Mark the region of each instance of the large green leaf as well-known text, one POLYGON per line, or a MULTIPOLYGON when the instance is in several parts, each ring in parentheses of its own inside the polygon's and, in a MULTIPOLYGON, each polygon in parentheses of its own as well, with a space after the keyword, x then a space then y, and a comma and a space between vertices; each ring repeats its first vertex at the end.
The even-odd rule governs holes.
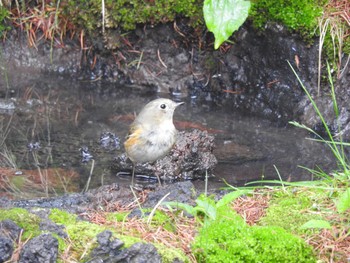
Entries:
POLYGON ((233 32, 237 30, 245 21, 248 16, 248 12, 250 7, 250 2, 243 0, 205 0, 203 7, 204 18, 208 29, 210 31, 214 34, 215 40, 215 49, 219 48, 219 46, 231 36, 233 32))

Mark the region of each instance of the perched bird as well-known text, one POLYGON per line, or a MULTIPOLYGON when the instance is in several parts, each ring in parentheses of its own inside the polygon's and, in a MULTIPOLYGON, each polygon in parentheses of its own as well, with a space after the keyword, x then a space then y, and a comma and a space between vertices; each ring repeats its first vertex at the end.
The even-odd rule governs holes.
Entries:
MULTIPOLYGON (((173 123, 173 115, 175 110, 178 106, 183 104, 183 102, 178 103, 168 99, 160 98, 147 103, 131 125, 127 138, 124 144, 125 149, 128 156, 133 163, 132 180, 133 185, 134 179, 135 167, 136 163, 154 162, 163 157, 170 151, 176 141, 177 131, 173 123)), ((158 183, 160 184, 160 179, 158 176, 158 183)))

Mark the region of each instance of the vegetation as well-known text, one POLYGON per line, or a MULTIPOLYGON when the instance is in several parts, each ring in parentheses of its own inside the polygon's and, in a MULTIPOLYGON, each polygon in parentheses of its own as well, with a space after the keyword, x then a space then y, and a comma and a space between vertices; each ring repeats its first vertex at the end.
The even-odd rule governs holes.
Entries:
POLYGON ((230 37, 234 31, 238 30, 238 29, 245 21, 248 16, 250 5, 250 1, 240 0, 204 0, 203 12, 206 25, 209 31, 213 32, 215 39, 214 49, 218 49, 220 45, 230 37))
POLYGON ((298 31, 302 33, 306 36, 308 36, 314 32, 318 25, 318 18, 321 17, 325 1, 313 0, 312 1, 306 0, 257 0, 253 1, 251 13, 252 21, 255 26, 259 28, 263 28, 267 22, 272 21, 280 22, 285 25, 290 29, 294 31, 298 31))
POLYGON ((307 245, 304 240, 289 233, 279 227, 273 227, 249 226, 237 215, 231 212, 231 215, 226 215, 221 217, 202 228, 193 245, 194 252, 198 262, 286 262, 315 262, 315 260, 311 246, 307 245))
POLYGON ((197 23, 201 18, 201 1, 197 0, 191 0, 169 1, 164 0, 156 1, 129 1, 121 0, 117 1, 111 0, 104 0, 105 10, 104 21, 101 19, 102 15, 102 0, 96 1, 80 0, 78 1, 69 1, 64 7, 64 13, 68 16, 72 17, 74 23, 86 29, 90 32, 102 27, 103 21, 106 28, 120 28, 124 30, 130 30, 135 29, 137 24, 142 24, 146 23, 155 24, 173 21, 177 15, 189 18, 193 23, 197 23))
MULTIPOLYGON (((28 1, 15 8, 0 6, 0 32, 4 33, 8 28, 4 22, 8 20, 12 21, 14 25, 20 26, 24 30, 36 32, 40 29, 45 37, 51 38, 56 34, 58 39, 65 35, 68 31, 76 33, 82 30, 94 34, 107 28, 118 29, 125 31, 135 29, 137 25, 146 23, 155 24, 174 21, 177 16, 188 18, 192 26, 203 24, 203 10, 209 30, 219 23, 225 28, 229 25, 223 20, 210 22, 210 17, 222 18, 228 15, 233 16, 234 23, 233 30, 221 30, 228 38, 231 34, 235 30, 244 22, 249 5, 249 1, 239 0, 221 0, 222 4, 214 6, 214 1, 206 0, 203 8, 203 1, 195 0, 167 1, 163 0, 157 1, 147 1, 103 0, 95 1, 83 0, 75 1, 57 0, 45 3, 41 2, 35 4, 28 1), (233 6, 238 11, 231 14, 223 12, 233 6)), ((274 0, 254 0, 248 15, 255 26, 262 29, 268 21, 274 21, 282 23, 292 30, 300 32, 306 37, 313 36, 323 12, 329 17, 334 16, 336 11, 347 7, 335 4, 327 4, 327 0, 315 0, 311 1, 303 0, 292 1, 274 0)), ((339 23, 345 25, 350 21, 345 21, 339 14, 339 23)), ((344 10, 345 14, 349 10, 344 10)))

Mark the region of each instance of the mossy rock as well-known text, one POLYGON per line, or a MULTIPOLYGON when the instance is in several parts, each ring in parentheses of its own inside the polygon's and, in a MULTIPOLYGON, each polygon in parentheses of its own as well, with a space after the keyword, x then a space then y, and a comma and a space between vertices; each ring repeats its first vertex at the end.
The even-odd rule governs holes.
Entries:
MULTIPOLYGON (((132 30, 136 28, 137 24, 142 24, 147 23, 154 24, 173 21, 177 15, 189 18, 192 24, 200 23, 203 20, 202 15, 202 1, 196 0, 188 0, 170 1, 166 0, 154 1, 145 1, 107 0, 104 2, 105 6, 105 28, 118 28, 124 30, 132 30)), ((80 25, 89 31, 92 31, 102 27, 102 1, 100 0, 94 1, 80 0, 78 1, 68 1, 68 3, 64 5, 64 11, 67 16, 72 18, 74 23, 80 25)))
MULTIPOLYGON (((90 252, 98 245, 96 236, 107 229, 113 233, 113 237, 121 240, 124 244, 124 249, 138 242, 143 242, 140 238, 118 234, 118 229, 110 225, 106 226, 94 224, 87 221, 81 220, 75 215, 59 209, 51 209, 49 216, 50 220, 57 224, 65 226, 65 231, 68 237, 64 239, 55 233, 52 233, 54 237, 58 239, 59 245, 59 253, 68 254, 70 260, 82 262, 88 260, 90 252)), ((0 221, 7 219, 11 220, 23 229, 22 241, 35 237, 43 233, 43 232, 40 228, 41 218, 25 209, 19 208, 13 208, 9 209, 0 209, 0 221)), ((162 257, 162 262, 173 262, 176 258, 184 262, 189 262, 188 259, 180 249, 179 250, 167 247, 162 244, 153 243, 162 257)), ((63 262, 59 260, 58 262, 63 262)))

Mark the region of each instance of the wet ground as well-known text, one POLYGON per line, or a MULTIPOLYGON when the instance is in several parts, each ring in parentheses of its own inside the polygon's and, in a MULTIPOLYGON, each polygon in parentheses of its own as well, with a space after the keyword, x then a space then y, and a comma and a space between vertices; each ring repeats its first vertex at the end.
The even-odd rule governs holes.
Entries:
MULTIPOLYGON (((179 130, 190 130, 194 128, 206 130, 215 137, 216 148, 214 153, 218 159, 218 163, 209 182, 209 187, 212 191, 225 185, 224 181, 235 186, 242 185, 251 181, 266 179, 278 179, 278 172, 283 180, 299 181, 312 179, 311 175, 299 166, 311 168, 320 167, 328 171, 334 162, 326 147, 306 139, 307 135, 304 131, 291 126, 279 127, 273 123, 224 108, 207 101, 198 101, 196 97, 187 97, 177 94, 171 97, 167 94, 160 94, 149 87, 123 86, 113 83, 104 83, 100 81, 78 80, 60 76, 47 76, 31 74, 14 74, 8 73, 0 82, 0 95, 1 155, 0 159, 2 170, 0 188, 16 192, 20 185, 27 184, 23 191, 34 191, 36 196, 44 196, 51 193, 61 194, 67 191, 81 191, 86 185, 87 179, 91 173, 90 189, 106 184, 116 183, 129 185, 131 178, 128 170, 118 174, 110 169, 114 157, 123 152, 123 142, 129 126, 134 117, 147 102, 158 97, 167 97, 185 102, 185 105, 177 109, 174 117, 175 123, 179 130), (27 183, 30 178, 36 183, 48 184, 40 189, 27 183), (54 178, 60 187, 53 189, 48 185, 54 178), (33 179, 35 170, 41 179, 33 179), (5 167, 12 168, 10 173, 5 167)), ((197 180, 193 183, 200 189, 204 189, 204 180, 197 180)), ((148 182, 157 184, 155 179, 148 182)))

